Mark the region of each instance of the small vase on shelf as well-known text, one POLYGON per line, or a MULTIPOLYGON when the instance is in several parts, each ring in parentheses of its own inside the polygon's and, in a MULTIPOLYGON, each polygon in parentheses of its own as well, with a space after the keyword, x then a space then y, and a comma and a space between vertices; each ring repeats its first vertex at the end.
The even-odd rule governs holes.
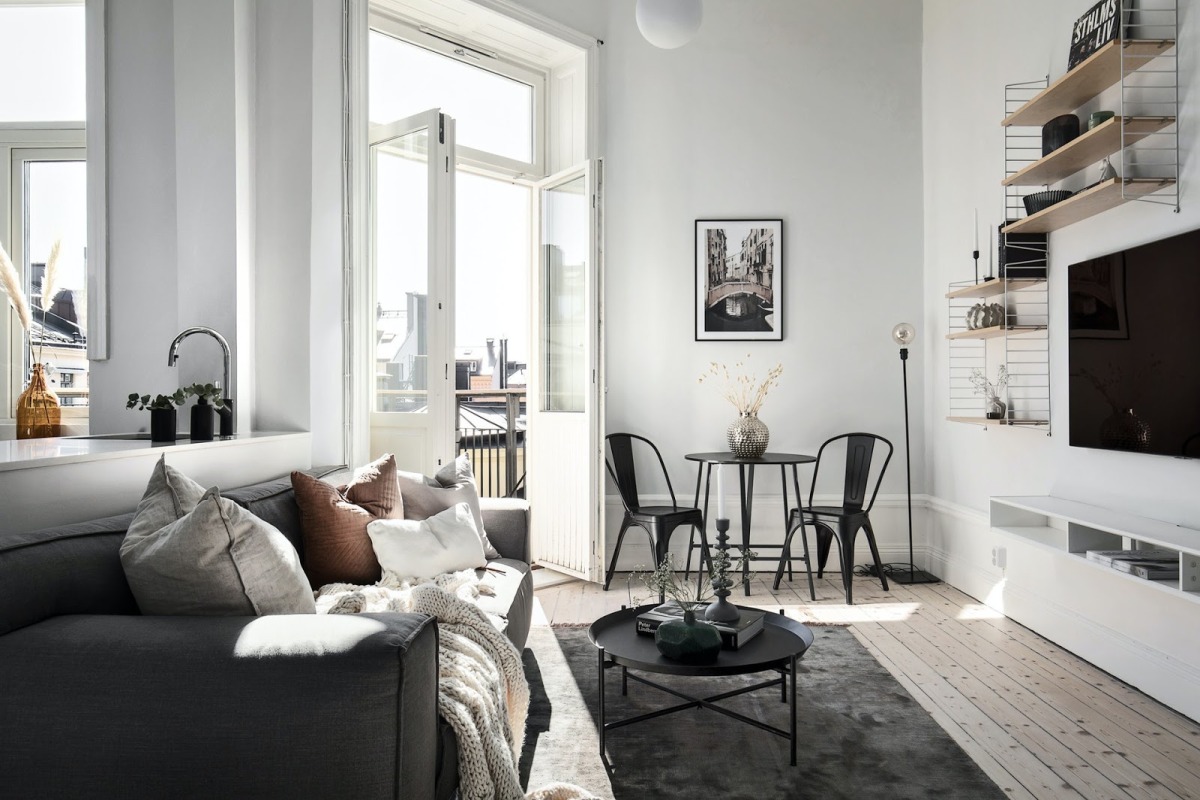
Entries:
POLYGON ((150 410, 151 424, 151 442, 176 442, 177 433, 177 412, 175 408, 154 408, 150 410))
POLYGON ((61 410, 57 396, 46 384, 42 363, 33 364, 32 373, 28 387, 20 394, 17 403, 16 414, 18 439, 57 437, 61 435, 61 410))
POLYGON ((738 458, 760 458, 766 450, 769 440, 769 429, 754 413, 744 412, 727 428, 727 438, 730 451, 738 458))
POLYGON ((194 441, 211 441, 214 437, 214 408, 207 401, 206 397, 200 397, 191 409, 190 432, 190 439, 194 441))

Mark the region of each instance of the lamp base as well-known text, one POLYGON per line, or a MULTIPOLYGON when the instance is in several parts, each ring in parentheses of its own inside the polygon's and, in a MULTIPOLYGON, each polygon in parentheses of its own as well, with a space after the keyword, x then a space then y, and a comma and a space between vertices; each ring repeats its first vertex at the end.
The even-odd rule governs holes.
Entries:
POLYGON ((919 569, 909 567, 909 568, 898 570, 894 570, 888 573, 888 578, 892 581, 898 584, 905 585, 935 583, 940 582, 940 579, 929 573, 919 569))

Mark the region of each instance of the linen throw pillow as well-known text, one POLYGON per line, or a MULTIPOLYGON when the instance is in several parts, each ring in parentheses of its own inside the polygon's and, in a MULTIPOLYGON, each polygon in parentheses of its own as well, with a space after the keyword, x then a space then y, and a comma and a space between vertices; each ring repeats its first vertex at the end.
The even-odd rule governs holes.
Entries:
POLYGON ((216 487, 206 491, 160 459, 121 547, 119 556, 132 592, 143 615, 260 616, 270 614, 315 613, 313 597, 294 548, 277 529, 231 501, 221 497, 216 487))
POLYGON ((380 579, 380 568, 367 533, 368 524, 377 519, 403 518, 403 504, 397 480, 395 457, 388 454, 357 471, 349 484, 335 487, 301 472, 292 472, 291 479, 300 514, 305 556, 304 565, 312 587, 318 588, 329 583, 343 582, 361 585, 373 584, 380 579))
POLYGON ((377 520, 369 523, 367 529, 376 555, 385 575, 393 574, 398 578, 431 579, 440 574, 485 567, 486 563, 482 543, 475 526, 473 514, 468 504, 461 503, 423 520, 377 520))
POLYGON ((497 558, 501 556, 487 538, 482 517, 477 487, 469 457, 463 454, 437 472, 432 478, 417 473, 399 472, 398 479, 404 507, 403 519, 412 520, 426 519, 460 503, 466 503, 470 508, 486 558, 497 558))

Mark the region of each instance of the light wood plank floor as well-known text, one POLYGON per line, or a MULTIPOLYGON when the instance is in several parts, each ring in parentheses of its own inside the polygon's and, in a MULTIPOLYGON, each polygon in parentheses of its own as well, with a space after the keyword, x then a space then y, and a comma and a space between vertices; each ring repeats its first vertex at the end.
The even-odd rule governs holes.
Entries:
MULTIPOLYGON (((846 606, 837 574, 817 583, 817 603, 809 602, 803 573, 773 593, 769 575, 760 572, 747 599, 739 590, 734 600, 809 621, 848 625, 853 633, 1004 791, 1014 798, 1200 798, 1200 726, 1045 639, 945 584, 892 587, 884 593, 876 579, 855 577, 855 606, 846 606)), ((629 591, 621 574, 607 593, 597 585, 576 581, 537 589, 537 620, 554 624, 587 623, 626 604, 648 602, 646 589, 629 591)))

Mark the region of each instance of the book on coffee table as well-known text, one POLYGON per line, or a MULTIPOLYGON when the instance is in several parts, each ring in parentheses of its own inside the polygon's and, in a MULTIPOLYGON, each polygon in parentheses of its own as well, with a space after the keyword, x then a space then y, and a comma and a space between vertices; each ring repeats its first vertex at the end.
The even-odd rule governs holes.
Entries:
POLYGON ((1142 550, 1086 550, 1087 559, 1094 562, 1119 569, 1120 562, 1161 562, 1177 564, 1179 556, 1178 552, 1158 549, 1144 549, 1142 550))
MULTIPOLYGON (((757 609, 739 608, 740 618, 736 623, 714 622, 704 619, 703 615, 706 605, 697 610, 697 619, 712 625, 721 633, 723 649, 738 650, 762 631, 765 623, 765 612, 757 609)), ((636 622, 636 629, 639 634, 653 635, 660 624, 667 621, 683 619, 684 609, 672 600, 638 615, 636 622)))

